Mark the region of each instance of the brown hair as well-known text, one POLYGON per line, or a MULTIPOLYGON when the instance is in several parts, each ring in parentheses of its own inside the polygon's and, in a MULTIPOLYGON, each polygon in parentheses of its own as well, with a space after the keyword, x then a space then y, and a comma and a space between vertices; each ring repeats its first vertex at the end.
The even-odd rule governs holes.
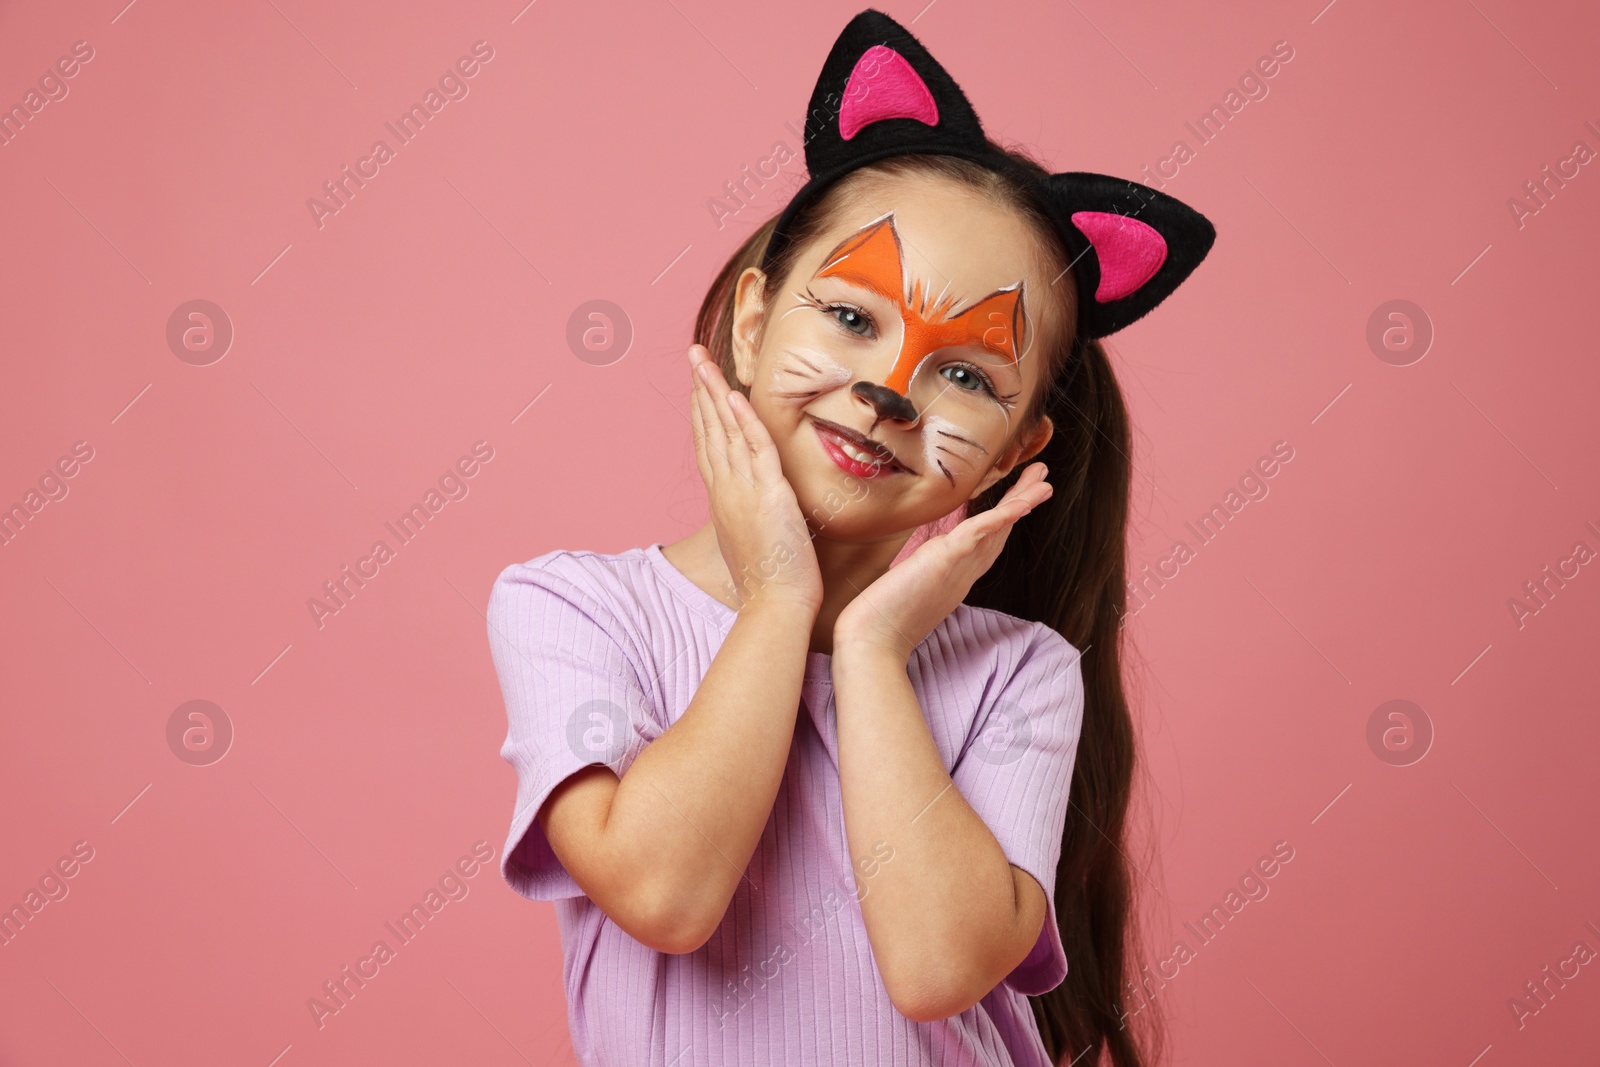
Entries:
MULTIPOLYGON (((1081 652, 1085 707, 1054 891, 1055 913, 1070 969, 1060 986, 1029 1001, 1052 1062, 1093 1066, 1108 1052, 1113 1067, 1144 1067, 1158 1061, 1162 1037, 1158 1013, 1150 1012, 1147 1036, 1128 1030, 1120 1006, 1120 991, 1131 984, 1126 951, 1136 943, 1136 916, 1125 844, 1126 820, 1136 759, 1134 730, 1123 684, 1121 626, 1125 605, 1125 552, 1131 470, 1129 423, 1123 397, 1104 349, 1097 339, 1075 344, 1076 292, 1063 243, 1051 224, 1013 177, 955 156, 916 154, 889 157, 852 172, 799 212, 792 223, 792 239, 770 266, 766 294, 785 281, 801 251, 827 231, 858 175, 932 175, 960 183, 1018 211, 1031 223, 1059 305, 1044 378, 1015 433, 1027 432, 1042 414, 1051 417, 1055 431, 1035 460, 1046 462, 1055 490, 1048 500, 1013 527, 996 562, 967 595, 965 602, 1048 624, 1081 652)), ((733 371, 732 328, 737 280, 747 267, 760 266, 776 215, 747 239, 717 274, 698 312, 694 339, 708 349, 732 387, 748 394, 733 371)), ((992 508, 1027 465, 1023 463, 968 504, 968 515, 992 508)), ((1041 177, 1049 172, 1028 155, 998 146, 1028 175, 1041 177)))

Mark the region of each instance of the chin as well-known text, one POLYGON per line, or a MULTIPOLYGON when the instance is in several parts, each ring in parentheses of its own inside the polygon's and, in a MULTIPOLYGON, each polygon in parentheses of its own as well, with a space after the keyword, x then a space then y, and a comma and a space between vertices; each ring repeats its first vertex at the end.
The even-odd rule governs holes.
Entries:
POLYGON ((943 517, 960 506, 967 497, 937 474, 937 499, 927 499, 928 474, 903 471, 864 476, 839 464, 819 441, 813 420, 800 412, 787 439, 779 445, 780 462, 813 535, 824 534, 833 540, 870 541, 893 537, 943 517))
POLYGON ((925 524, 942 518, 960 506, 964 499, 951 492, 949 500, 911 502, 904 493, 889 493, 875 481, 857 479, 829 464, 829 469, 807 467, 809 477, 790 478, 801 511, 813 535, 826 537, 830 540, 862 543, 881 540, 908 533, 925 524))

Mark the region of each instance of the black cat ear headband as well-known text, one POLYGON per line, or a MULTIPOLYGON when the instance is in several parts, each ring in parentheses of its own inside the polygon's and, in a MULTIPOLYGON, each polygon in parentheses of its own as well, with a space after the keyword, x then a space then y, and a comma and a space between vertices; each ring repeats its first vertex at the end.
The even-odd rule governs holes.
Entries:
MULTIPOLYGON (((798 211, 843 175, 882 158, 905 154, 945 154, 965 158, 1006 173, 1015 173, 1015 164, 990 145, 966 96, 947 72, 905 28, 884 13, 868 8, 854 17, 839 35, 823 66, 812 95, 805 125, 805 158, 810 177, 779 216, 761 264, 764 271, 789 241, 789 227, 798 211)), ((1144 185, 1096 173, 1066 172, 1039 178, 1024 174, 1026 185, 1065 242, 1078 290, 1078 344, 1116 332, 1154 309, 1196 268, 1214 243, 1215 229, 1206 218, 1178 200, 1144 185)))

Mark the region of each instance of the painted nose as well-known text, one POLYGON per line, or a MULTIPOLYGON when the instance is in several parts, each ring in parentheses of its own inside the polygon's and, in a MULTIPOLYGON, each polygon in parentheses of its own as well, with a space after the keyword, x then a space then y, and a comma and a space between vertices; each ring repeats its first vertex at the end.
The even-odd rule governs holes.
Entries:
POLYGON ((885 386, 870 382, 858 381, 852 385, 851 390, 853 394, 866 400, 873 406, 878 422, 892 418, 914 424, 918 419, 918 415, 913 405, 907 397, 885 386))

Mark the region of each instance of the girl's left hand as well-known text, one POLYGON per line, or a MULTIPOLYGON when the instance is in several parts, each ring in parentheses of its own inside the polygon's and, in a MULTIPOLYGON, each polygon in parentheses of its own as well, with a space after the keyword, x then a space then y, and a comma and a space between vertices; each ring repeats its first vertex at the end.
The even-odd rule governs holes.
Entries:
POLYGON ((1000 501, 992 509, 965 519, 945 534, 932 537, 860 593, 845 607, 834 624, 833 645, 835 650, 871 648, 892 652, 899 660, 908 661, 913 650, 962 601, 975 582, 994 564, 1015 522, 1050 497, 1054 488, 1045 481, 1047 466, 1039 461, 1028 466, 1000 501))

